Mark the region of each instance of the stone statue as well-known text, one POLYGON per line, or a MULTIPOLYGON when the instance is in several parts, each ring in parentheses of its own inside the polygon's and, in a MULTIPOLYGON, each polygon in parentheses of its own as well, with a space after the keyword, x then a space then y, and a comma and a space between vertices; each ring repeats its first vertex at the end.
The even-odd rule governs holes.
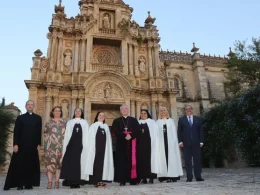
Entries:
POLYGON ((71 66, 72 62, 72 54, 70 50, 68 49, 67 49, 64 54, 65 55, 64 64, 66 66, 71 66))
POLYGON ((146 63, 145 65, 146 62, 144 57, 141 57, 139 60, 139 68, 142 73, 144 73, 146 69, 146 63))
POLYGON ((111 88, 109 84, 104 88, 104 96, 105 98, 109 98, 111 94, 111 88))
POLYGON ((103 28, 110 29, 111 27, 110 21, 109 14, 105 14, 104 18, 103 19, 103 28))
POLYGON ((63 101, 62 104, 63 117, 66 119, 69 115, 69 111, 68 108, 69 106, 67 102, 65 101, 63 101))

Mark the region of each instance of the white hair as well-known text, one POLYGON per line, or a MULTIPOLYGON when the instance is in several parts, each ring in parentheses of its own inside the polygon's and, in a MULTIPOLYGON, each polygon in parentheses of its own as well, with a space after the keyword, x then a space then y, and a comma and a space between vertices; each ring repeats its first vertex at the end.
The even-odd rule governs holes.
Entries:
POLYGON ((122 104, 120 107, 120 111, 122 108, 123 107, 127 107, 127 108, 129 107, 125 104, 122 104))

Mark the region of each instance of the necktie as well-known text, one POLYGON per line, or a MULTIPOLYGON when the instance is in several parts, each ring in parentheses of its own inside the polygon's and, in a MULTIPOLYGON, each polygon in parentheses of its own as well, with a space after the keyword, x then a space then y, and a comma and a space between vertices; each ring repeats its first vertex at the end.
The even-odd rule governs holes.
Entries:
POLYGON ((192 125, 191 117, 189 115, 189 120, 190 128, 192 125))

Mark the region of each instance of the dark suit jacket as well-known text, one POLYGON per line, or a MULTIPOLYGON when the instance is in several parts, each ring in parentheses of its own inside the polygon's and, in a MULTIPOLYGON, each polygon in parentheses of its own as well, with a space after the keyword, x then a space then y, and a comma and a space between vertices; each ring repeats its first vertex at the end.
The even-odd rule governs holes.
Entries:
POLYGON ((179 143, 182 142, 183 142, 184 145, 196 144, 196 145, 200 143, 204 143, 204 136, 202 119, 200 117, 194 116, 193 117, 193 123, 191 127, 189 123, 189 122, 186 115, 182 117, 181 117, 178 122, 178 137, 179 143))

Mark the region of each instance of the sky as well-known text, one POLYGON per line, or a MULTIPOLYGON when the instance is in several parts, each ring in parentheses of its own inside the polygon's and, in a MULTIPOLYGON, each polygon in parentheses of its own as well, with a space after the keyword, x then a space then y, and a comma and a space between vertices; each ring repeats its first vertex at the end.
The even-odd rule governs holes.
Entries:
MULTIPOLYGON (((229 51, 229 47, 233 47, 236 40, 251 40, 252 37, 260 37, 259 12, 260 0, 249 0, 245 1, 239 0, 219 0, 215 1, 203 0, 137 0, 124 0, 124 2, 134 8, 132 19, 136 21, 139 25, 143 25, 149 11, 151 12, 151 16, 156 18, 155 24, 158 28, 161 39, 160 45, 163 50, 189 52, 192 47, 192 43, 195 42, 201 54, 209 54, 219 56, 227 55, 229 51)), ((13 102, 25 113, 24 105, 28 98, 28 91, 23 80, 30 80, 33 52, 37 49, 41 49, 44 55, 46 55, 48 44, 47 34, 48 30, 54 10, 54 5, 58 4, 59 0, 46 0, 42 1, 28 0, 21 0, 11 3, 8 1, 2 1, 0 7, 0 93, 0 98, 5 97, 7 104, 13 102)), ((67 17, 75 16, 79 13, 78 0, 63 0, 67 17)))

